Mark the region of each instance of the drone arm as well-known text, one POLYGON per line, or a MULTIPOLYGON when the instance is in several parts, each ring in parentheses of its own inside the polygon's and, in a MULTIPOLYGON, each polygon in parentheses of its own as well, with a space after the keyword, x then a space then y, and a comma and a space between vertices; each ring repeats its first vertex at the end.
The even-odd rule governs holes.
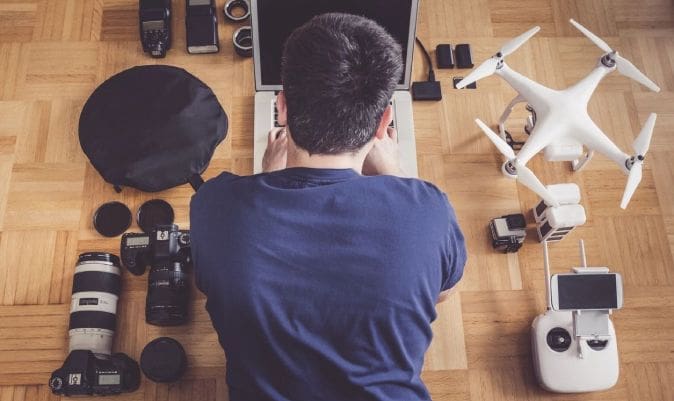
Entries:
POLYGON ((574 93, 574 97, 580 102, 588 103, 599 83, 609 74, 614 70, 600 64, 594 69, 587 76, 568 89, 569 92, 574 93))
POLYGON ((540 84, 532 80, 513 70, 504 62, 503 65, 495 72, 500 76, 522 97, 537 111, 542 111, 547 108, 545 99, 552 97, 555 91, 540 84))
POLYGON ((575 134, 575 139, 584 144, 589 149, 603 154, 615 162, 626 175, 629 171, 625 164, 626 161, 630 156, 620 150, 602 130, 588 118, 589 121, 581 125, 582 128, 577 128, 572 130, 575 134))

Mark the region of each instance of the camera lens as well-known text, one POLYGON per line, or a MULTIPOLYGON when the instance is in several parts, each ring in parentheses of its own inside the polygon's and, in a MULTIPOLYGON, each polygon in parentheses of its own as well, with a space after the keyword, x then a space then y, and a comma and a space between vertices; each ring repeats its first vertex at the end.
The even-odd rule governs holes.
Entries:
POLYGON ((151 233, 157 226, 164 225, 172 225, 174 221, 174 213, 173 209, 169 203, 160 199, 154 199, 143 203, 138 210, 137 215, 137 222, 140 228, 146 233, 151 233))
POLYGON ((98 355, 110 355, 116 322, 117 303, 121 287, 120 262, 118 257, 108 253, 94 252, 79 254, 73 281, 69 330, 70 343, 69 352, 75 350, 89 350, 98 355))
POLYGON ((187 319, 187 312, 189 293, 186 273, 181 262, 174 262, 167 264, 153 266, 150 271, 148 279, 148 290, 146 304, 146 319, 148 323, 163 326, 179 325, 185 323, 187 319))

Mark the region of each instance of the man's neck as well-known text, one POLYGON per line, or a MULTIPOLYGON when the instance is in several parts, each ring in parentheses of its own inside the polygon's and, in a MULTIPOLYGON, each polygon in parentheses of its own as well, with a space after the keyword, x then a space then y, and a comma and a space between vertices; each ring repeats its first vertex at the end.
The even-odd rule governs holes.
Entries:
POLYGON ((301 149, 296 148, 293 144, 289 143, 287 161, 287 168, 297 167, 331 169, 352 169, 361 174, 364 157, 358 153, 356 154, 349 153, 334 155, 327 155, 319 154, 309 155, 309 153, 301 149))

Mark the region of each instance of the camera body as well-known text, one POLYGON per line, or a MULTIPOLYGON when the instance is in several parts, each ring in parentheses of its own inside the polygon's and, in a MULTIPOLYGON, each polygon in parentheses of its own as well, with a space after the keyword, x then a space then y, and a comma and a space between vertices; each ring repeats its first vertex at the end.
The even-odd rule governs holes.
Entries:
POLYGON ((54 394, 69 396, 74 395, 107 395, 136 391, 140 384, 140 370, 138 364, 128 356, 122 353, 112 353, 113 338, 116 325, 117 304, 121 289, 121 275, 119 258, 115 255, 103 252, 87 252, 79 255, 73 280, 69 326, 69 354, 62 366, 51 374, 49 385, 54 394))
POLYGON ((171 30, 170 26, 171 6, 171 0, 140 0, 139 7, 139 24, 140 38, 144 51, 156 58, 162 58, 166 56, 166 52, 171 48, 171 30))
POLYGON ((123 353, 117 353, 103 358, 97 357, 91 350, 74 350, 69 355, 61 368, 53 372, 49 382, 49 386, 55 394, 68 396, 85 395, 113 395, 136 390, 140 384, 140 371, 137 363, 123 353))
POLYGON ((132 273, 136 275, 142 275, 148 265, 153 266, 166 262, 171 262, 176 261, 188 265, 191 263, 190 252, 190 230, 179 230, 177 225, 172 224, 170 225, 159 225, 150 234, 140 233, 126 233, 122 235, 121 250, 122 264, 132 273))
POLYGON ((148 281, 148 289, 146 301, 146 321, 151 324, 163 326, 178 325, 185 323, 187 319, 187 305, 189 297, 189 287, 185 268, 191 266, 190 245, 190 230, 180 230, 176 224, 169 225, 158 225, 150 234, 138 233, 127 233, 122 236, 121 245, 122 262, 130 272, 136 275, 141 275, 145 272, 147 265, 151 266, 148 281))

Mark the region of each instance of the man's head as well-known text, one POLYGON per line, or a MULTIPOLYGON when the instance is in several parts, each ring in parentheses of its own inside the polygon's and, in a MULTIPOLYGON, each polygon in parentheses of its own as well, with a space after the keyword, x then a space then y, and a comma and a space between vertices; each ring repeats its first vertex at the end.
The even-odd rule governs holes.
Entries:
POLYGON ((307 153, 333 155, 357 151, 374 138, 375 133, 388 125, 385 119, 390 117, 390 111, 385 114, 393 93, 403 71, 401 47, 382 27, 367 18, 346 14, 331 13, 315 17, 292 33, 285 45, 282 68, 282 77, 287 110, 287 122, 293 142, 307 153))

